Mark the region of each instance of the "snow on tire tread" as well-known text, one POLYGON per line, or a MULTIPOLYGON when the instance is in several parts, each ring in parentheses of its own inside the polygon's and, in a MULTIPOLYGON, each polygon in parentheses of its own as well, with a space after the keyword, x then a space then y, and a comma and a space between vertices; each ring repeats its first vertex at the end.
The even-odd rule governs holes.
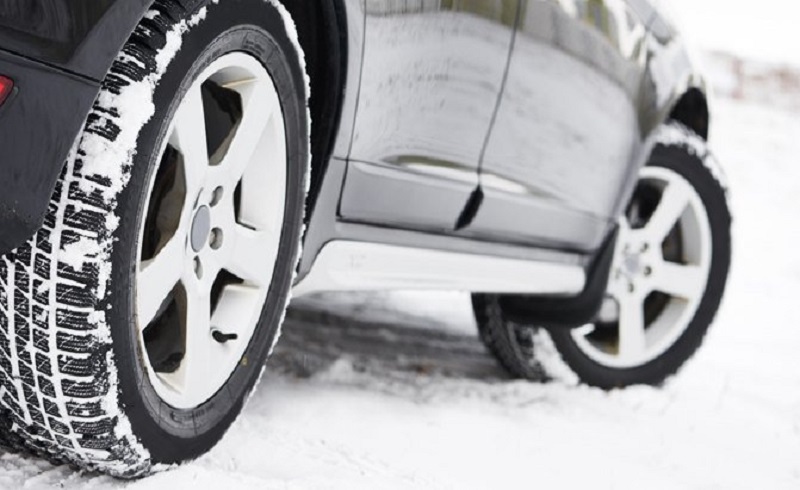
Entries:
POLYGON ((157 84, 180 45, 182 33, 205 17, 205 8, 189 20, 179 20, 186 14, 175 0, 158 0, 131 36, 104 81, 76 148, 72 151, 56 185, 42 228, 24 245, 0 258, 0 444, 12 450, 28 451, 58 463, 67 463, 121 477, 136 477, 152 470, 148 451, 138 442, 118 401, 117 373, 112 352, 110 328, 105 318, 113 234, 120 223, 115 214, 117 197, 127 183, 139 132, 154 113, 152 95, 157 84))

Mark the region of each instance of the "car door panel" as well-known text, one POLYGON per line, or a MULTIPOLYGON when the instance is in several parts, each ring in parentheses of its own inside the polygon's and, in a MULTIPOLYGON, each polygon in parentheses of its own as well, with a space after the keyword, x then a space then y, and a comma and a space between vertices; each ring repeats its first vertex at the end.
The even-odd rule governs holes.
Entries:
POLYGON ((348 170, 340 207, 341 219, 427 230, 452 231, 460 212, 478 183, 477 173, 480 159, 500 94, 517 14, 518 0, 367 0, 361 86, 348 170))
POLYGON ((645 43, 646 29, 621 0, 522 0, 520 18, 504 92, 481 168, 481 183, 485 196, 483 205, 466 233, 474 236, 499 237, 546 246, 568 247, 588 251, 598 248, 615 216, 620 193, 631 177, 631 169, 641 143, 639 123, 639 95, 646 59, 645 43))
POLYGON ((341 215, 350 217, 351 221, 382 224, 392 224, 401 228, 434 231, 447 231, 453 228, 457 217, 462 210, 469 194, 477 184, 477 174, 469 181, 459 181, 455 179, 433 177, 425 174, 396 168, 389 166, 350 161, 344 188, 344 196, 340 205, 341 215))

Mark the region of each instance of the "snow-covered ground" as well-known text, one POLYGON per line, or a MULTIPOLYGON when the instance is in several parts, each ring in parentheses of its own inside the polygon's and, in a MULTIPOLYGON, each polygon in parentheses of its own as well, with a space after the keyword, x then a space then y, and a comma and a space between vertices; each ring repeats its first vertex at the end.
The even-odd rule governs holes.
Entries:
POLYGON ((478 342, 466 295, 409 293, 329 296, 295 303, 281 344, 260 387, 237 424, 218 447, 200 460, 140 481, 126 483, 0 452, 0 489, 83 488, 175 489, 180 488, 534 488, 721 488, 800 488, 800 275, 800 198, 800 117, 783 106, 724 98, 717 102, 714 118, 714 145, 730 176, 735 217, 735 257, 730 287, 718 320, 697 357, 662 389, 640 387, 608 393, 578 385, 567 375, 545 384, 508 380, 478 342))

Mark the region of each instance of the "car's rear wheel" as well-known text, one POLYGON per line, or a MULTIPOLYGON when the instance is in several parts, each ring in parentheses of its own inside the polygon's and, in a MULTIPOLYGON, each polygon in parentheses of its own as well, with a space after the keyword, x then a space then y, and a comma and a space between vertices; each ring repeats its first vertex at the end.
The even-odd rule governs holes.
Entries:
POLYGON ((309 164, 307 99, 303 61, 283 7, 261 0, 233 0, 212 4, 197 13, 185 12, 179 2, 158 0, 113 65, 53 195, 45 225, 28 244, 0 259, 0 369, 2 373, 0 439, 8 447, 33 451, 55 460, 129 477, 147 473, 154 465, 180 462, 204 454, 224 435, 255 385, 279 332, 298 256, 309 164))
MULTIPOLYGON (((718 309, 727 279, 731 253, 730 232, 731 220, 724 188, 701 139, 682 127, 673 126, 667 129, 685 138, 657 145, 648 165, 641 170, 637 186, 620 224, 606 298, 596 320, 592 323, 576 329, 553 328, 548 332, 562 358, 583 382, 605 388, 610 388, 635 384, 657 384, 678 370, 698 348, 718 309)), ((505 318, 495 297, 476 297, 474 303, 482 337, 505 366, 515 375, 531 378, 542 369, 534 358, 535 326, 515 324, 505 318)))

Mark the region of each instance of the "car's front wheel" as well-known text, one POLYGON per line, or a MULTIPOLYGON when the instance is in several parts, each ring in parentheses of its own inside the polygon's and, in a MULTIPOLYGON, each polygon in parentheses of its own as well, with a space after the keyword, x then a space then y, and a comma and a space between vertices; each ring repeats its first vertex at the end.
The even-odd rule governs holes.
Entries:
MULTIPOLYGON (((725 187, 703 140, 675 122, 664 130, 671 138, 655 147, 649 164, 640 171, 638 183, 620 225, 605 301, 595 321, 578 329, 550 328, 549 334, 564 362, 586 383, 607 389, 634 384, 658 384, 681 367, 699 347, 719 307, 727 279, 731 253, 730 217, 725 187)), ((475 296, 474 304, 482 339, 511 373, 521 377, 541 379, 541 365, 535 360, 535 326, 518 324, 506 319, 496 296, 475 296)))
POLYGON ((5 445, 120 476, 138 476, 155 466, 193 459, 211 448, 231 425, 257 381, 282 321, 298 256, 308 171, 308 119, 303 60, 284 10, 274 2, 236 0, 211 4, 198 13, 187 12, 174 0, 157 0, 115 62, 54 192, 45 225, 28 244, 0 259, 0 373, 0 439, 5 445))

